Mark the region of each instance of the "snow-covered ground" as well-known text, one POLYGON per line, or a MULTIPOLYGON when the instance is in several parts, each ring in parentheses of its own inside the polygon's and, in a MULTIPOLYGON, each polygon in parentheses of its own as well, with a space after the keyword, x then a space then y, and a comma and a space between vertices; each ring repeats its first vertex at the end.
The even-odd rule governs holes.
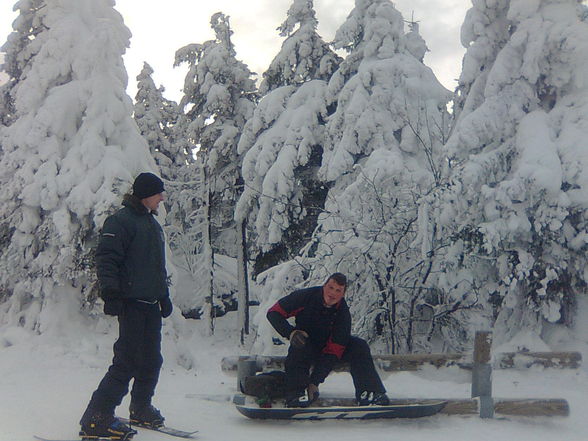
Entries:
MULTIPOLYGON (((165 416, 168 424, 181 429, 199 429, 197 439, 227 441, 279 440, 284 441, 319 440, 370 440, 433 440, 437 441, 482 440, 584 441, 588 436, 588 369, 585 365, 579 370, 532 369, 523 371, 503 370, 494 372, 494 396, 499 397, 547 397, 568 399, 572 414, 566 418, 550 418, 544 417, 483 420, 477 417, 437 416, 417 420, 331 421, 260 422, 246 419, 235 410, 228 398, 236 392, 236 378, 225 375, 220 368, 221 357, 242 352, 236 344, 236 332, 221 328, 231 326, 236 321, 226 317, 218 320, 217 333, 211 337, 206 336, 206 322, 190 321, 194 336, 180 345, 169 343, 165 350, 166 357, 155 402, 165 416), (177 364, 183 350, 195 355, 192 369, 187 370, 177 364)), ((105 372, 111 357, 111 345, 117 334, 106 327, 106 331, 74 336, 53 332, 33 337, 23 332, 5 331, 0 337, 0 441, 31 441, 34 434, 52 438, 76 439, 79 418, 92 392, 105 372)), ((469 398, 470 386, 467 372, 457 369, 431 370, 414 373, 397 373, 384 378, 390 397, 440 397, 469 398)), ((352 394, 350 375, 341 373, 330 376, 320 390, 323 395, 352 394)), ((172 440, 169 436, 142 430, 134 439, 141 441, 157 441, 172 440)), ((119 409, 119 415, 125 415, 128 404, 128 397, 119 409)), ((190 363, 188 356, 181 364, 190 363)), ((165 324, 169 333, 172 326, 165 324)))

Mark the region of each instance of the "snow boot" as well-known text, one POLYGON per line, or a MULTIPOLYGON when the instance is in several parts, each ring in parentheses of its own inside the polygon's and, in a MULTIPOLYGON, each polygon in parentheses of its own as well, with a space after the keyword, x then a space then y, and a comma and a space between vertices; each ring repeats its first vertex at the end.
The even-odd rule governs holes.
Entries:
POLYGON ((85 414, 80 422, 81 428, 79 434, 82 440, 91 440, 97 438, 109 438, 113 440, 120 440, 122 441, 131 439, 137 432, 126 424, 117 419, 113 415, 97 413, 85 414))
POLYGON ((165 418, 161 415, 160 411, 150 404, 135 404, 131 403, 130 408, 130 421, 133 425, 149 427, 154 428, 163 427, 165 418))
POLYGON ((379 405, 384 406, 389 405, 390 401, 385 392, 381 392, 363 391, 357 398, 357 402, 358 406, 362 406, 379 405))
POLYGON ((286 407, 293 408, 305 408, 310 406, 318 397, 318 393, 311 397, 309 397, 306 387, 303 391, 299 391, 289 395, 286 399, 285 403, 286 407))

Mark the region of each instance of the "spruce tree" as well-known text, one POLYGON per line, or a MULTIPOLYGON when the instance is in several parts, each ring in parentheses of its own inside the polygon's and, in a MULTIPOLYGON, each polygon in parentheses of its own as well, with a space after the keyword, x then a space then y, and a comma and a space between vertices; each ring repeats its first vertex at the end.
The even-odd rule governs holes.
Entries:
POLYGON ((465 19, 461 29, 461 43, 467 50, 466 56, 464 56, 462 70, 455 93, 453 107, 453 116, 456 121, 475 110, 484 100, 484 91, 488 75, 492 68, 497 55, 509 39, 511 31, 511 23, 507 17, 510 0, 501 0, 493 2, 473 2, 472 8, 467 11, 465 19))
POLYGON ((153 70, 148 63, 144 63, 143 69, 137 77, 138 84, 134 107, 134 118, 139 128, 141 134, 147 141, 151 153, 160 169, 162 178, 172 181, 176 179, 181 168, 191 161, 191 153, 184 149, 180 140, 173 139, 174 128, 179 116, 179 110, 176 102, 166 99, 163 95, 165 89, 161 86, 157 88, 152 78, 153 70))
MULTIPOLYGON (((12 89, 17 119, 0 132, 4 153, 0 162, 0 184, 2 245, 0 253, 1 295, 0 319, 3 324, 16 325, 42 332, 54 326, 61 326, 60 311, 75 310, 95 299, 92 252, 98 231, 106 217, 119 205, 123 194, 139 172, 156 169, 146 144, 132 119, 132 102, 125 92, 127 81, 122 56, 129 43, 130 33, 109 0, 55 0, 46 4, 26 19, 42 25, 28 44, 27 51, 31 56, 20 68, 27 74, 17 79, 12 89)), ((10 41, 23 41, 13 37, 10 41)))
MULTIPOLYGON (((237 151, 237 145, 245 124, 252 115, 257 95, 253 74, 244 63, 238 60, 231 38, 232 32, 228 17, 221 13, 215 13, 210 20, 216 38, 201 44, 191 44, 176 51, 176 65, 187 63, 189 67, 184 86, 184 94, 179 107, 185 112, 178 124, 178 129, 197 151, 197 160, 201 167, 203 187, 201 193, 205 214, 200 217, 206 225, 193 227, 202 230, 204 243, 200 251, 208 256, 206 266, 208 273, 214 272, 220 255, 235 258, 241 241, 240 226, 234 219, 235 206, 242 190, 241 159, 237 151)), ((210 275, 209 282, 200 285, 200 290, 195 302, 202 301, 206 296, 212 302, 220 303, 221 292, 225 295, 227 304, 232 302, 232 295, 237 291, 235 279, 218 273, 214 278, 210 275)))
POLYGON ((221 13, 212 15, 211 22, 216 38, 201 44, 188 45, 176 52, 176 65, 187 61, 189 68, 184 87, 185 94, 180 103, 180 107, 186 110, 183 124, 187 127, 186 134, 198 149, 197 155, 201 157, 211 195, 213 210, 215 245, 219 251, 235 255, 234 244, 234 234, 230 234, 234 209, 241 185, 240 161, 237 151, 237 144, 244 125, 253 112, 256 95, 255 83, 247 66, 236 58, 234 46, 231 40, 232 31, 227 17, 221 13))
MULTIPOLYGON (((588 128, 586 118, 588 70, 584 61, 588 54, 588 26, 582 19, 583 9, 576 0, 543 0, 533 2, 509 1, 507 14, 510 36, 505 44, 495 49, 496 55, 486 76, 482 101, 459 120, 446 147, 451 160, 451 185, 438 194, 437 223, 452 240, 443 261, 445 269, 443 289, 455 297, 474 292, 489 310, 487 316, 490 324, 495 323, 495 337, 498 342, 508 341, 524 330, 547 339, 554 324, 570 325, 574 322, 576 297, 584 293, 587 280, 585 259, 586 245, 586 170, 583 151, 588 128)), ((476 70, 476 62, 466 60, 479 54, 467 51, 464 66, 476 70)), ((466 21, 464 29, 482 28, 466 21)), ((461 76, 474 78, 472 70, 461 76)), ((477 14, 467 15, 473 21, 477 14)))
POLYGON ((239 144, 239 153, 244 154, 243 165, 244 190, 237 206, 236 217, 240 219, 250 218, 252 230, 250 238, 255 250, 255 274, 296 255, 309 239, 316 225, 317 217, 323 207, 328 188, 316 177, 322 157, 325 120, 327 116, 325 93, 327 80, 341 60, 328 46, 316 32, 317 23, 312 0, 295 0, 290 8, 286 19, 279 29, 282 35, 289 35, 265 74, 261 89, 269 91, 256 108, 253 116, 246 125, 239 144))
POLYGON ((283 43, 280 51, 272 61, 268 69, 263 75, 263 80, 260 86, 260 93, 264 95, 279 87, 289 85, 300 85, 310 80, 319 79, 328 81, 332 74, 338 67, 340 59, 323 40, 317 32, 318 21, 313 5, 313 0, 294 0, 288 11, 286 20, 278 28, 282 37, 287 37, 283 43))
POLYGON ((13 31, 8 37, 6 42, 0 49, 4 54, 4 61, 0 66, 0 70, 8 74, 8 81, 0 87, 0 124, 5 125, 10 125, 16 117, 14 89, 24 74, 31 58, 35 55, 32 51, 37 50, 37 45, 32 43, 36 36, 43 28, 44 13, 41 9, 45 7, 45 0, 20 0, 15 5, 13 9, 20 12, 13 24, 13 31))
MULTIPOLYGON (((183 136, 178 103, 164 98, 164 86, 156 87, 152 77, 154 71, 148 63, 144 63, 143 69, 137 77, 138 85, 134 108, 134 118, 142 135, 147 141, 151 153, 160 169, 162 177, 165 181, 166 195, 164 202, 166 214, 164 228, 171 253, 168 259, 175 269, 177 278, 191 280, 190 287, 200 286, 198 282, 206 278, 200 245, 202 241, 202 212, 203 204, 201 166, 194 160, 192 152, 193 144, 183 136)), ((184 288, 177 291, 173 301, 187 316, 193 316, 194 298, 196 294, 193 289, 184 288)))
MULTIPOLYGON (((355 332, 375 344, 374 348, 389 352, 430 350, 428 335, 433 324, 429 320, 427 329, 417 329, 420 307, 428 302, 428 278, 432 270, 430 257, 413 244, 421 232, 418 222, 419 200, 441 182, 441 148, 447 132, 446 105, 451 95, 437 80, 431 70, 422 63, 425 47, 413 25, 408 38, 402 16, 388 0, 357 0, 354 9, 336 33, 334 47, 348 50, 348 55, 329 81, 325 101, 334 111, 327 119, 322 160, 318 176, 329 189, 323 212, 319 215, 317 227, 298 257, 269 272, 273 275, 262 278, 268 286, 287 284, 294 279, 310 285, 322 283, 331 272, 340 271, 347 274, 351 282, 347 294, 354 318, 355 332), (288 281, 274 279, 286 276, 288 281)), ((275 300, 276 289, 268 290, 268 304, 275 300)))

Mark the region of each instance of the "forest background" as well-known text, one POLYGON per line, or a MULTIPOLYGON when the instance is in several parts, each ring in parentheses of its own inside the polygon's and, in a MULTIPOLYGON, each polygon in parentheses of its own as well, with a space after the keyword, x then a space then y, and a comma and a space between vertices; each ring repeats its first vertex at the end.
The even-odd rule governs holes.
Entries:
POLYGON ((588 175, 588 14, 585 2, 574 0, 473 0, 461 28, 461 44, 466 48, 456 90, 448 91, 424 62, 427 46, 416 23, 405 19, 389 0, 357 0, 329 43, 321 37, 312 0, 293 0, 276 35, 282 46, 258 81, 236 52, 230 18, 219 12, 210 17, 213 39, 176 48, 175 63, 187 70, 179 103, 165 97, 147 62, 138 76, 134 101, 127 94, 128 76, 122 59, 131 36, 112 0, 21 0, 15 3, 17 18, 3 48, 5 81, 0 90, 0 332, 62 333, 71 323, 89 330, 105 327, 92 259, 98 232, 106 216, 114 211, 138 172, 152 170, 164 178, 168 197, 159 218, 167 234, 176 341, 180 341, 190 319, 206 319, 213 334, 216 320, 228 314, 238 314, 241 342, 258 354, 284 351, 263 316, 268 306, 295 288, 322 283, 334 270, 346 273, 351 281, 348 294, 354 320, 354 332, 370 341, 374 351, 385 353, 464 351, 470 346, 475 329, 493 329, 497 345, 515 339, 551 347, 573 340, 586 305, 588 175))

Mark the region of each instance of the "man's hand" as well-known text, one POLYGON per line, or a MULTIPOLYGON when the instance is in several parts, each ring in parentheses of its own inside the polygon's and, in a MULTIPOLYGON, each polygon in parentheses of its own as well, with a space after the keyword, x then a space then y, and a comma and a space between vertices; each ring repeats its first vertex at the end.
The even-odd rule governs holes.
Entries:
POLYGON ((106 315, 114 316, 118 316, 122 313, 123 307, 123 301, 119 299, 106 300, 105 298, 104 302, 104 306, 103 310, 106 315))
POLYGON ((301 348, 305 346, 308 335, 305 331, 301 330, 295 330, 290 333, 289 339, 292 345, 296 348, 301 348))
POLYGON ((113 289, 103 288, 101 291, 101 296, 104 302, 104 306, 103 310, 106 315, 115 316, 119 316, 122 312, 123 307, 123 303, 121 293, 117 290, 113 289))
POLYGON ((173 306, 169 296, 165 297, 159 301, 161 313, 162 318, 166 318, 171 315, 171 314, 173 310, 173 306))

